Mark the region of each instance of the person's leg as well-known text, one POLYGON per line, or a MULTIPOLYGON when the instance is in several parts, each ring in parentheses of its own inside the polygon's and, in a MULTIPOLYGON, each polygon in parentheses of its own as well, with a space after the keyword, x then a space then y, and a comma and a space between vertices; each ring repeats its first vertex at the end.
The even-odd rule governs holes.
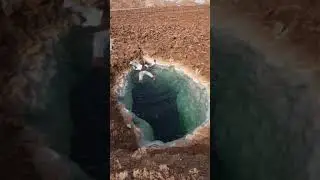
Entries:
POLYGON ((154 77, 153 74, 147 71, 144 71, 144 74, 152 78, 154 77))
POLYGON ((139 81, 140 83, 143 79, 143 76, 146 75, 150 77, 154 80, 155 80, 155 76, 151 73, 147 71, 140 71, 139 74, 139 81))
POLYGON ((140 71, 139 74, 139 82, 141 82, 143 80, 144 72, 145 71, 140 71))
POLYGON ((144 71, 144 74, 150 77, 154 80, 155 80, 155 76, 151 73, 147 71, 144 71))

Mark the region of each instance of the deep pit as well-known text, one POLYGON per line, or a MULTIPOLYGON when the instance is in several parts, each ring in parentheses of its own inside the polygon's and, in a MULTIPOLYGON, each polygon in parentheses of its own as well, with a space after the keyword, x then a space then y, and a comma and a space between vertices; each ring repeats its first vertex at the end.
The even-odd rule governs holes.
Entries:
POLYGON ((313 101, 307 76, 292 72, 284 67, 277 67, 270 64, 266 63, 266 55, 250 46, 248 42, 233 37, 231 33, 227 33, 215 29, 211 37, 211 46, 213 55, 213 59, 218 75, 216 87, 216 106, 213 127, 216 150, 217 158, 217 170, 213 173, 216 179, 233 180, 267 180, 271 179, 275 180, 290 179, 295 180, 308 179, 308 163, 311 156, 313 130, 312 129, 313 119, 316 111, 313 105, 313 101))
MULTIPOLYGON (((126 78, 126 82, 123 93, 120 93, 120 102, 126 105, 124 106, 135 115, 134 122, 139 127, 139 121, 144 120, 150 124, 153 130, 153 136, 146 137, 148 141, 159 140, 165 143, 181 138, 209 119, 209 96, 206 89, 186 75, 172 67, 168 67, 157 65, 151 68, 151 72, 157 76, 155 80, 146 76, 145 76, 141 84, 138 81, 138 71, 133 71, 129 72, 126 78)), ((150 128, 150 126, 145 126, 142 128, 150 128)))

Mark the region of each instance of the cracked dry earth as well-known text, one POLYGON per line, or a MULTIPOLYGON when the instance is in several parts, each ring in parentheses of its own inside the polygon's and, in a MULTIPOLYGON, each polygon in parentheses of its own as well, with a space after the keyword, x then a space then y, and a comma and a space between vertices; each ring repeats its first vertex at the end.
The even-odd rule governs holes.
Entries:
POLYGON ((129 69, 129 61, 141 55, 159 59, 167 63, 177 63, 206 82, 210 81, 210 60, 209 46, 210 41, 209 6, 195 6, 191 7, 179 7, 153 8, 126 10, 111 10, 111 37, 113 41, 111 56, 111 107, 110 111, 111 115, 110 121, 111 135, 110 139, 111 151, 110 157, 111 161, 111 179, 180 179, 210 179, 209 175, 210 153, 210 129, 207 127, 202 128, 191 142, 187 144, 182 142, 176 147, 161 149, 138 149, 133 130, 126 127, 122 117, 116 104, 114 90, 118 81, 119 76, 129 69), (143 54, 138 50, 139 46, 142 50, 143 54))

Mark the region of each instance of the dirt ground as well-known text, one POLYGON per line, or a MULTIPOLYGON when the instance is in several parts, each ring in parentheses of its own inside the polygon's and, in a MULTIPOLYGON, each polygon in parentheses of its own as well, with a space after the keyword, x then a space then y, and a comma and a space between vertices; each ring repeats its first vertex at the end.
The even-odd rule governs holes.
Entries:
POLYGON ((229 0, 225 1, 214 1, 213 6, 226 8, 232 11, 236 11, 245 17, 254 21, 259 22, 262 27, 266 27, 276 36, 280 39, 284 39, 290 42, 295 47, 311 56, 313 58, 303 59, 303 61, 307 61, 313 65, 318 64, 319 60, 320 36, 320 2, 315 1, 289 0, 284 0, 258 1, 250 0, 232 1, 229 0))
MULTIPOLYGON (((133 59, 140 56, 149 56, 153 58, 160 58, 164 61, 169 62, 169 60, 180 64, 184 67, 198 72, 198 75, 209 81, 210 75, 209 47, 210 41, 209 16, 209 6, 193 6, 191 7, 175 7, 139 9, 111 10, 111 37, 113 40, 113 45, 111 55, 111 88, 116 87, 115 84, 119 82, 117 78, 129 68, 129 62, 133 59), (141 48, 142 52, 138 50, 141 48)), ((141 149, 137 150, 133 131, 126 127, 118 109, 111 107, 111 179, 209 179, 209 140, 209 128, 204 128, 198 137, 202 137, 195 144, 184 147, 180 147, 163 149, 141 149)), ((115 104, 113 100, 110 103, 115 104)))
POLYGON ((140 55, 139 47, 143 50, 143 55, 147 55, 156 58, 165 59, 166 62, 170 60, 182 64, 191 69, 199 71, 199 75, 205 77, 208 81, 210 76, 209 49, 210 40, 209 17, 209 6, 202 7, 183 7, 153 8, 142 10, 134 10, 112 11, 111 16, 111 37, 113 40, 113 48, 111 58, 111 68, 112 78, 115 77, 112 73, 119 73, 129 68, 128 62, 140 55))
POLYGON ((111 0, 110 3, 111 9, 115 10, 116 9, 136 8, 156 7, 179 6, 189 6, 204 5, 208 5, 210 4, 210 0, 111 0))
MULTIPOLYGON (((204 23, 209 16, 203 6, 198 8, 197 13, 194 13, 196 7, 184 7, 182 11, 189 12, 180 17, 172 16, 166 11, 170 11, 179 14, 177 8, 165 8, 145 10, 136 10, 116 11, 115 9, 138 8, 149 6, 163 6, 163 2, 153 3, 156 1, 135 1, 124 3, 117 3, 111 0, 111 8, 114 9, 111 16, 111 37, 114 38, 114 51, 112 54, 111 70, 114 78, 115 73, 121 72, 127 68, 127 61, 139 55, 138 49, 138 45, 142 48, 145 53, 152 57, 160 57, 166 59, 171 59, 191 68, 200 68, 201 75, 208 77, 209 69, 201 64, 205 62, 209 55, 206 54, 208 39, 206 27, 204 23), (161 14, 155 18, 155 14, 161 14), (160 26, 154 25, 160 22, 160 26), (189 13, 192 18, 188 19, 189 13), (122 22, 119 25, 115 22, 122 22), (197 24, 191 24, 192 21, 197 24), (175 19, 172 21, 167 19, 175 19), (184 23, 176 23, 178 21, 184 23)), ((301 58, 302 63, 308 64, 309 68, 318 69, 320 30, 320 3, 316 1, 289 0, 273 1, 233 0, 225 1, 214 1, 210 6, 221 7, 235 13, 249 21, 257 22, 263 29, 267 29, 270 37, 274 38, 274 41, 280 41, 287 42, 301 52, 308 55, 308 58, 301 58)), ((173 177, 177 179, 183 179, 180 175, 188 176, 187 169, 196 168, 200 172, 205 173, 207 166, 194 166, 194 162, 202 162, 209 163, 209 157, 206 153, 201 153, 193 149, 194 147, 176 148, 175 151, 171 150, 157 150, 157 155, 162 157, 161 161, 153 154, 147 151, 141 150, 144 155, 139 155, 139 161, 134 160, 136 153, 140 153, 140 151, 128 153, 127 157, 121 156, 122 152, 130 152, 124 148, 117 148, 111 152, 112 162, 112 169, 111 170, 113 177, 131 177, 140 169, 138 174, 144 172, 146 176, 141 179, 147 179, 153 175, 159 173, 164 177, 166 164, 173 177), (175 159, 176 155, 183 158, 179 163, 177 160, 174 166, 166 159, 175 159), (193 150, 195 154, 184 154, 182 150, 193 150), (183 175, 178 169, 184 169, 183 175), (192 163, 188 159, 193 156, 192 163), (206 157, 208 158, 204 161, 199 160, 206 157), (143 165, 148 163, 148 167, 143 165)), ((113 125, 116 121, 111 121, 112 127, 113 125)), ((110 138, 117 138, 116 134, 110 138)), ((124 138, 122 143, 128 142, 124 138)), ((165 6, 173 6, 173 3, 165 6)), ((193 3, 184 5, 195 5, 193 3)), ((171 176, 166 176, 166 179, 171 176)))

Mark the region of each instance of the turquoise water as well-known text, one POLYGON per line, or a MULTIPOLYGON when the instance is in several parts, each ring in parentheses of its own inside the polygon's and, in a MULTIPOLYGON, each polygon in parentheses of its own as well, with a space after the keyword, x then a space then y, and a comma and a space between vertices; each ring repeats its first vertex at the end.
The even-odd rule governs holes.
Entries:
POLYGON ((208 119, 209 103, 209 96, 205 88, 200 86, 190 78, 172 67, 166 68, 158 66, 152 68, 151 72, 156 75, 156 79, 154 82, 150 77, 145 76, 142 83, 138 83, 138 72, 132 70, 127 77, 127 86, 123 97, 120 97, 120 101, 125 104, 127 109, 134 113, 138 117, 146 121, 152 126, 155 140, 160 140, 164 142, 169 142, 182 137, 200 125, 208 119))

